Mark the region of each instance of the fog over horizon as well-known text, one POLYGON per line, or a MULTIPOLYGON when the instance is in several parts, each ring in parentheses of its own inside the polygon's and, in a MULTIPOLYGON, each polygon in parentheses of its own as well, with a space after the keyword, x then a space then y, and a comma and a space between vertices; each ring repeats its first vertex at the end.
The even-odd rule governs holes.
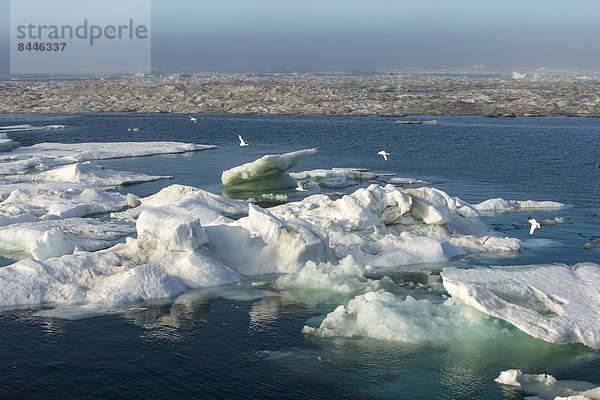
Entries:
MULTIPOLYGON (((299 71, 327 69, 363 70, 405 68, 446 68, 482 66, 486 68, 600 69, 600 2, 592 0, 554 1, 530 0, 526 2, 515 0, 456 0, 451 2, 442 0, 375 0, 369 3, 357 0, 332 0, 326 1, 234 0, 216 1, 194 0, 152 0, 152 69, 158 71, 215 71, 248 70, 299 71)), ((0 54, 8 54, 8 0, 0 0, 0 54)), ((0 60, 0 74, 8 71, 8 57, 2 56, 0 60)))

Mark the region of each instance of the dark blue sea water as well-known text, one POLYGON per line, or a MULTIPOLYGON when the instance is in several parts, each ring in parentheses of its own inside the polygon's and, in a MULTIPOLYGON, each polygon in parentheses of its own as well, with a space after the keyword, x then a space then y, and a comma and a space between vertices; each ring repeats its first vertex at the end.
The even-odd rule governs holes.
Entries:
MULTIPOLYGON (((209 295, 202 291, 190 295, 184 303, 147 304, 124 313, 78 320, 62 320, 33 316, 33 310, 0 314, 0 398, 31 399, 132 398, 157 399, 250 399, 310 398, 327 399, 523 399, 525 393, 508 390, 493 382, 501 370, 516 368, 529 373, 551 373, 560 379, 585 380, 600 384, 600 353, 580 345, 553 345, 534 339, 499 321, 494 339, 412 345, 360 338, 327 340, 304 337, 300 331, 307 321, 316 321, 338 305, 301 295, 269 296, 248 286, 247 290, 209 295)), ((220 172, 263 155, 316 147, 320 152, 302 161, 294 170, 340 167, 368 168, 376 172, 423 179, 454 196, 473 203, 491 198, 549 200, 568 203, 567 209, 534 212, 536 218, 568 217, 573 224, 543 227, 531 240, 528 235, 525 211, 485 217, 484 221, 508 236, 524 239, 522 253, 511 258, 468 257, 468 263, 484 265, 600 261, 600 250, 584 250, 582 246, 600 233, 600 118, 530 118, 439 117, 440 125, 396 125, 393 118, 369 117, 202 115, 195 126, 183 115, 113 115, 51 116, 0 115, 0 126, 22 124, 65 124, 68 129, 19 133, 11 136, 23 145, 46 141, 66 142, 167 140, 220 145, 219 149, 187 154, 111 160, 101 163, 111 169, 175 176, 172 180, 129 186, 121 190, 147 196, 172 183, 182 183, 221 193, 220 172), (252 146, 240 149, 236 135, 241 134, 252 146), (383 148, 391 154, 387 163, 375 154, 383 148), (128 127, 139 127, 139 133, 126 132, 128 127)))

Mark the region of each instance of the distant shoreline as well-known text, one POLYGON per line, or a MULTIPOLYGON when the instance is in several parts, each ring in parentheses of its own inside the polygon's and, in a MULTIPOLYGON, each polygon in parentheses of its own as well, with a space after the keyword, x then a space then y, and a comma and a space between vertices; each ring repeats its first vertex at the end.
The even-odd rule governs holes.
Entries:
POLYGON ((244 73, 169 74, 154 76, 135 76, 101 79, 39 80, 6 80, 0 82, 0 114, 71 114, 106 113, 212 113, 284 115, 372 115, 393 117, 432 115, 477 115, 494 117, 581 116, 600 117, 600 77, 561 75, 526 76, 515 79, 509 75, 435 75, 423 73, 384 73, 363 76, 339 73, 273 74, 244 73))

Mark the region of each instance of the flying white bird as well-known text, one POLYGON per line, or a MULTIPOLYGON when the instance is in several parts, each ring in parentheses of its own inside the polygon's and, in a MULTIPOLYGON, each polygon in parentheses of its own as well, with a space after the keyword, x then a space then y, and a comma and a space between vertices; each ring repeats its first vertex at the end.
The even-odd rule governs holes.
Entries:
POLYGON ((248 146, 249 146, 249 144, 245 142, 243 138, 242 139, 241 135, 238 135, 239 141, 240 141, 240 145, 241 147, 248 146))
POLYGON ((382 150, 377 153, 377 154, 382 156, 386 162, 389 159, 387 158, 390 154, 384 150, 382 150))
POLYGON ((530 230, 530 236, 532 236, 535 230, 541 228, 541 226, 538 221, 534 218, 532 217, 528 217, 528 221, 531 225, 530 230))
POLYGON ((194 117, 188 114, 187 116, 191 119, 189 120, 195 124, 197 124, 197 119, 194 117))
POLYGON ((299 180, 297 180, 297 184, 296 191, 299 191, 304 192, 308 190, 305 188, 303 183, 299 180))

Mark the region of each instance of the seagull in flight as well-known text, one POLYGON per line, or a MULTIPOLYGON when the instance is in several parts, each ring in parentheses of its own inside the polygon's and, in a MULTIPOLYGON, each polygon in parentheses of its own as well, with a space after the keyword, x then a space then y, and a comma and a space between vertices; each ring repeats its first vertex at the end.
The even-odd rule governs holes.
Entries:
POLYGON ((238 135, 238 136, 240 142, 240 146, 242 147, 249 146, 249 144, 245 142, 241 135, 238 135))
POLYGON ((528 221, 531 225, 530 230, 530 236, 532 236, 535 230, 541 228, 541 226, 538 221, 534 218, 530 216, 529 218, 528 216, 528 221))
POLYGON ((297 180, 297 184, 296 191, 299 191, 304 192, 308 190, 304 187, 303 181, 297 180))
POLYGON ((197 118, 194 117, 188 114, 187 116, 191 119, 189 120, 195 124, 197 124, 197 118))
POLYGON ((388 162, 388 157, 390 154, 384 150, 382 150, 377 153, 377 154, 382 156, 386 162, 387 160, 388 162))

